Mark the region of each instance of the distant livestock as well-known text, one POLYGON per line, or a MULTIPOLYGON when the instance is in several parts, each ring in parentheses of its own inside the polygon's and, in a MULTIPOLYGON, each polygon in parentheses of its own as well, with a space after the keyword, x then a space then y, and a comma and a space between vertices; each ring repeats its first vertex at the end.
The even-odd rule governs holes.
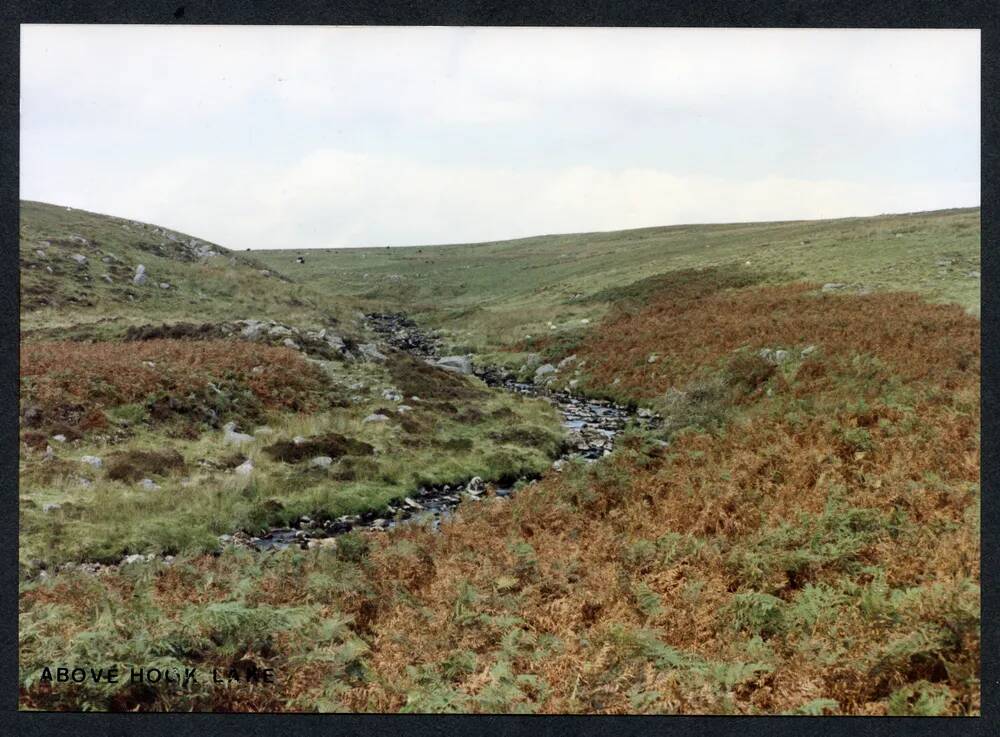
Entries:
POLYGON ((304 262, 304 258, 300 256, 296 258, 296 263, 301 264, 305 263, 304 262))

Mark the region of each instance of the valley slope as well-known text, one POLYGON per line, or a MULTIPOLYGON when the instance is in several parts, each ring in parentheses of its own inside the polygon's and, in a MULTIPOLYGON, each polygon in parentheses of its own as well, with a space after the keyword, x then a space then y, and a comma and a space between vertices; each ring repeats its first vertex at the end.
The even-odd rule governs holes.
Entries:
MULTIPOLYGON (((980 713, 980 362, 978 209, 827 221, 670 227, 459 246, 231 254, 176 255, 153 225, 133 244, 133 223, 25 202, 22 223, 22 269, 21 640, 22 707, 48 709, 561 713, 972 715, 980 713), (615 398, 662 418, 656 427, 629 426, 604 459, 551 462, 564 438, 553 407, 428 365, 378 342, 358 312, 404 311, 494 379, 530 381, 574 394, 615 398), (541 475, 507 499, 490 492, 433 530, 411 525, 268 554, 219 541, 220 534, 386 508, 419 484, 460 481, 472 476, 541 475), (277 685, 169 690, 120 683, 56 687, 39 680, 43 664, 95 659, 129 666, 275 668, 277 685), (177 289, 129 285, 139 259, 177 289), (126 269, 99 286, 109 249, 126 269)), ((186 254, 203 244, 178 235, 186 254)))

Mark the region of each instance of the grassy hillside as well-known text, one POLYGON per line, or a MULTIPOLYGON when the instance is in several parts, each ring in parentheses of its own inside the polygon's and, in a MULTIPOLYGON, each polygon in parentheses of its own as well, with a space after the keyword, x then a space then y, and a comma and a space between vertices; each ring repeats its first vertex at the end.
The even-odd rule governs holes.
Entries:
POLYGON ((43 203, 26 201, 21 204, 20 236, 21 330, 28 333, 74 326, 112 334, 130 324, 179 319, 205 319, 280 318, 287 321, 314 323, 349 317, 346 301, 324 300, 244 254, 195 237, 150 224, 43 203), (145 278, 135 279, 138 266, 144 266, 145 278))
POLYGON ((977 208, 924 213, 821 221, 679 226, 610 232, 543 236, 512 241, 450 246, 367 249, 255 251, 254 256, 270 267, 331 294, 349 295, 381 309, 402 306, 425 321, 452 329, 454 342, 484 351, 555 332, 579 330, 602 316, 616 295, 614 291, 658 274, 689 268, 736 266, 764 275, 774 282, 793 280, 843 284, 847 289, 917 291, 933 301, 954 302, 979 315, 980 214, 977 208))

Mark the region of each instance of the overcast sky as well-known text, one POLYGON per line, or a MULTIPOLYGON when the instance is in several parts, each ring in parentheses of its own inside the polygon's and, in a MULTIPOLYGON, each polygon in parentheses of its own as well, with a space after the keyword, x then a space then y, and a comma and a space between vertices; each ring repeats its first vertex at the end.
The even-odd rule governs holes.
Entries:
POLYGON ((834 217, 979 205, 979 31, 848 31, 814 30, 367 28, 84 26, 21 26, 21 196, 152 222, 236 248, 324 247, 472 242, 541 234, 691 223, 834 217))

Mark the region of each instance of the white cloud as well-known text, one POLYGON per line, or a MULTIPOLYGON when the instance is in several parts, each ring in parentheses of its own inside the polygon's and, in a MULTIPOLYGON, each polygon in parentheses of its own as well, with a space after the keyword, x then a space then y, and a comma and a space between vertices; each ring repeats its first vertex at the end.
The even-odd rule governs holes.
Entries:
POLYGON ((978 204, 979 34, 974 31, 843 31, 674 29, 556 29, 27 26, 22 28, 22 196, 161 222, 238 248, 457 242, 556 232, 680 223, 836 216, 978 204))
POLYGON ((72 197, 69 189, 59 201, 87 209, 101 209, 100 203, 115 199, 117 213, 185 230, 235 248, 315 247, 460 242, 527 236, 543 233, 603 230, 677 223, 838 217, 936 208, 978 200, 976 183, 941 182, 931 190, 916 184, 888 189, 878 184, 765 176, 745 181, 675 175, 647 168, 609 169, 581 166, 559 169, 518 169, 446 166, 332 150, 318 150, 289 166, 272 167, 222 160, 179 160, 157 169, 123 193, 111 175, 96 175, 86 193, 72 197))

